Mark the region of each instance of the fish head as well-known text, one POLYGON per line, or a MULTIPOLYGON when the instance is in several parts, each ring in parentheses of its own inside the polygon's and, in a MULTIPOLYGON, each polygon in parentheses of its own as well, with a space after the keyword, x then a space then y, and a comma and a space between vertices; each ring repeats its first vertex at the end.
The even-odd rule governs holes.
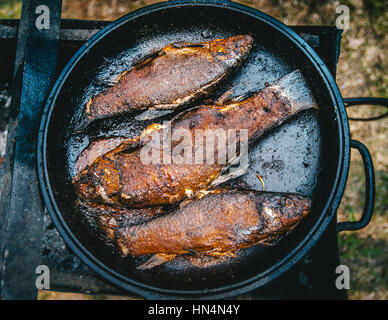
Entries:
POLYGON ((74 180, 74 185, 77 191, 78 196, 82 199, 86 201, 97 201, 106 194, 106 192, 101 182, 97 176, 87 171, 83 171, 81 175, 74 180))
POLYGON ((229 66, 233 65, 237 63, 250 52, 250 50, 253 44, 253 37, 249 35, 239 35, 231 37, 225 39, 221 39, 215 40, 210 42, 210 50, 215 58, 219 61, 229 66))
POLYGON ((312 199, 304 196, 293 194, 294 195, 283 196, 281 200, 282 204, 281 209, 281 215, 283 219, 288 220, 292 223, 294 220, 298 221, 306 217, 310 213, 312 206, 312 199))
POLYGON ((278 194, 274 195, 269 195, 262 204, 262 216, 272 231, 281 233, 290 231, 304 218, 310 213, 313 202, 311 198, 295 194, 278 194))
POLYGON ((101 159, 93 165, 84 170, 74 179, 73 184, 75 186, 78 196, 85 201, 92 202, 113 204, 116 202, 112 199, 119 189, 120 181, 119 174, 113 162, 107 159, 101 159))

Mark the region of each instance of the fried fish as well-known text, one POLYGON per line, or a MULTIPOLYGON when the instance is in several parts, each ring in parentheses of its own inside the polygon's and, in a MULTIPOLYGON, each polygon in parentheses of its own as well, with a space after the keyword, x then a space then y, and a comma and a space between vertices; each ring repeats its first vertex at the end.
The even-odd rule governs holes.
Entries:
POLYGON ((252 191, 222 190, 218 192, 210 193, 198 200, 189 201, 174 212, 135 226, 122 227, 115 230, 115 239, 123 255, 139 256, 152 254, 153 256, 145 263, 138 268, 143 269, 148 269, 171 260, 180 255, 187 254, 205 255, 219 257, 227 255, 233 256, 237 250, 259 244, 268 245, 273 244, 290 231, 310 212, 312 205, 312 199, 300 195, 252 191))
MULTIPOLYGON (((227 164, 217 161, 208 163, 204 160, 200 163, 178 163, 172 162, 144 163, 143 156, 144 146, 133 150, 133 139, 128 139, 106 154, 98 158, 73 178, 73 184, 80 198, 86 201, 124 207, 135 207, 158 206, 176 203, 200 190, 206 189, 221 173, 227 164)), ((223 105, 203 105, 183 113, 170 123, 172 134, 180 129, 186 129, 192 136, 191 141, 195 141, 195 133, 199 129, 208 130, 227 129, 246 130, 249 141, 255 141, 274 127, 278 126, 301 110, 317 107, 298 69, 270 86, 239 102, 229 102, 223 105)), ((161 146, 164 142, 163 125, 156 124, 146 129, 147 135, 159 134, 161 146)), ((215 148, 215 160, 220 155, 225 155, 226 149, 215 148)), ((206 150, 207 137, 194 146, 206 150)), ((176 141, 171 144, 171 150, 182 141, 176 141)))
POLYGON ((94 120, 150 108, 157 109, 174 109, 209 94, 215 86, 219 83, 246 58, 253 44, 253 38, 248 35, 239 35, 224 39, 220 39, 199 43, 183 43, 171 44, 139 61, 132 69, 121 74, 114 85, 103 92, 91 98, 87 103, 76 129, 81 130, 94 120))
POLYGON ((76 202, 76 206, 83 217, 89 224, 112 240, 114 239, 114 233, 117 228, 143 223, 157 216, 164 214, 167 210, 162 207, 134 208, 130 209, 116 208, 100 204, 84 202, 78 199, 76 202))

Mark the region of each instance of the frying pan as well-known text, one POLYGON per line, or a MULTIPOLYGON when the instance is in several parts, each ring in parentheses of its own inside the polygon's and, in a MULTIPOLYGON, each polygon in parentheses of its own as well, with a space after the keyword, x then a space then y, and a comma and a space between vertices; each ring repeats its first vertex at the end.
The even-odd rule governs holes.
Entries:
POLYGON ((334 80, 325 65, 309 45, 290 29, 275 19, 259 11, 227 1, 169 1, 144 8, 131 13, 108 25, 83 45, 66 66, 57 80, 48 98, 42 117, 38 140, 38 172, 43 197, 54 224, 72 251, 84 262, 101 276, 116 285, 146 298, 227 298, 255 289, 271 281, 295 265, 316 242, 336 213, 345 187, 349 166, 351 147, 357 148, 363 157, 366 177, 366 198, 364 212, 360 221, 341 223, 338 230, 357 229, 368 223, 372 214, 374 199, 374 185, 373 166, 368 150, 359 142, 350 140, 348 122, 342 98, 334 80), (297 192, 315 197, 312 213, 285 239, 275 246, 264 248, 257 246, 243 250, 237 259, 206 267, 191 266, 182 259, 145 271, 136 269, 141 259, 130 257, 122 258, 84 223, 74 206, 75 195, 71 185, 72 165, 80 151, 93 139, 109 135, 123 135, 132 136, 138 134, 148 123, 136 121, 132 116, 98 123, 84 134, 73 134, 73 126, 84 103, 93 95, 107 87, 116 75, 129 68, 135 61, 153 50, 175 41, 204 41, 239 34, 251 34, 256 42, 249 58, 225 85, 233 85, 236 94, 264 87, 265 82, 271 82, 296 69, 300 70, 319 105, 319 111, 305 111, 270 133, 250 151, 251 166, 242 179, 253 188, 261 191, 261 185, 256 177, 258 173, 264 178, 266 191, 297 192))

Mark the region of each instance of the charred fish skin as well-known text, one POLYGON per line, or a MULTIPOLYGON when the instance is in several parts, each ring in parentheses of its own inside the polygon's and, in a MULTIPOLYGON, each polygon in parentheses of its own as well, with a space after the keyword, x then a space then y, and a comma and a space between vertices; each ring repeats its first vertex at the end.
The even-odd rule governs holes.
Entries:
POLYGON ((124 256, 128 255, 137 256, 149 254, 162 254, 170 257, 195 252, 201 254, 223 255, 244 248, 259 244, 271 243, 274 238, 278 238, 288 233, 304 218, 309 214, 312 206, 311 198, 295 194, 284 194, 267 192, 227 190, 219 193, 211 193, 198 200, 194 200, 170 214, 153 219, 143 224, 117 229, 115 239, 124 256))
POLYGON ((91 98, 86 105, 81 119, 76 128, 79 132, 94 120, 145 109, 149 108, 162 109, 174 109, 209 94, 213 88, 237 68, 242 61, 247 57, 253 44, 253 38, 248 35, 238 35, 224 39, 218 39, 197 44, 189 43, 171 44, 159 51, 145 58, 132 69, 121 74, 117 80, 117 83, 105 91, 91 98))
POLYGON ((119 208, 93 203, 87 203, 78 199, 75 205, 77 209, 87 223, 93 227, 98 232, 106 236, 111 240, 114 240, 115 230, 122 227, 143 223, 155 217, 166 213, 167 209, 160 207, 152 207, 136 209, 136 208, 129 209, 119 208))
POLYGON ((74 175, 76 175, 84 169, 89 166, 93 164, 96 159, 102 156, 118 146, 127 139, 123 137, 113 137, 109 138, 98 139, 89 144, 89 145, 78 157, 73 168, 74 175))
POLYGON ((77 193, 80 198, 86 201, 115 206, 134 207, 160 206, 177 203, 196 191, 204 189, 214 180, 221 170, 221 166, 214 165, 176 164, 162 165, 164 164, 151 164, 145 165, 142 163, 140 153, 136 151, 129 154, 121 154, 113 159, 102 158, 75 178, 74 185, 77 193))
MULTIPOLYGON (((141 148, 125 153, 125 143, 98 159, 74 178, 73 183, 77 193, 85 201, 119 205, 126 207, 159 206, 177 203, 191 194, 208 187, 218 176, 226 164, 216 162, 208 164, 204 162, 200 164, 154 163, 144 164, 141 160, 141 148)), ((184 112, 171 123, 171 131, 185 129, 191 132, 193 142, 196 129, 226 129, 247 130, 249 141, 256 141, 273 128, 278 126, 300 111, 310 108, 316 108, 316 103, 312 100, 307 89, 291 91, 288 95, 284 95, 284 91, 281 87, 282 79, 273 85, 266 88, 239 102, 231 102, 224 105, 204 105, 184 112), (297 99, 299 95, 302 99, 297 99)), ((298 70, 283 78, 289 82, 301 78, 298 70)), ((160 132, 160 126, 155 125, 150 131, 154 130, 160 132)), ((225 152, 225 148, 219 151, 216 147, 216 152, 225 152)), ((204 139, 202 149, 206 149, 204 139)))

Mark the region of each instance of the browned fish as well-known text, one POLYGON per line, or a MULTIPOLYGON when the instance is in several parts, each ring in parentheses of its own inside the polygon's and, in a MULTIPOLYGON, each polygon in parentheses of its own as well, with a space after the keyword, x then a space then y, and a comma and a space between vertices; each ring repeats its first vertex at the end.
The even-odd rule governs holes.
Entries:
POLYGON ((248 54, 252 46, 253 38, 248 35, 239 35, 224 39, 220 39, 199 43, 187 43, 171 44, 144 59, 133 68, 121 74, 117 80, 117 83, 105 91, 90 99, 86 104, 83 116, 78 125, 78 130, 86 127, 91 121, 124 113, 151 108, 158 109, 174 109, 182 105, 209 94, 215 86, 237 67, 248 54))
POLYGON ((117 228, 143 223, 154 217, 161 215, 167 211, 162 207, 134 208, 132 209, 116 208, 109 206, 93 203, 88 203, 78 200, 77 199, 76 206, 88 223, 112 239, 114 239, 114 233, 117 228))
POLYGON ((113 137, 109 138, 98 139, 92 142, 79 156, 74 166, 73 171, 75 175, 77 174, 87 167, 93 164, 96 159, 104 155, 113 149, 117 147, 123 142, 129 139, 122 137, 113 137))
MULTIPOLYGON (((215 148, 214 162, 188 163, 163 162, 159 163, 144 163, 143 147, 127 152, 127 146, 133 146, 132 138, 98 159, 91 165, 87 167, 72 180, 79 196, 86 201, 128 207, 159 206, 178 202, 196 192, 205 189, 219 176, 226 164, 217 161, 219 155, 225 155, 226 149, 222 148, 215 148)), ((231 102, 224 105, 204 105, 186 112, 171 123, 171 130, 173 134, 180 129, 186 129, 192 136, 192 142, 198 129, 208 130, 225 129, 247 130, 249 140, 255 140, 282 123, 293 115, 302 110, 317 107, 315 103, 303 81, 299 72, 295 71, 274 84, 264 89, 247 99, 240 102, 231 102)), ((161 132, 164 127, 156 124, 145 130, 148 134, 161 132)), ((206 138, 196 144, 194 148, 201 147, 206 149, 206 138)), ((172 149, 182 142, 172 142, 172 149)), ((160 134, 161 145, 164 140, 160 134)))
POLYGON ((293 229, 311 210, 312 202, 310 198, 299 195, 252 191, 223 190, 206 195, 198 200, 191 201, 184 205, 174 212, 154 219, 139 225, 119 228, 115 232, 115 239, 123 254, 135 256, 154 254, 154 256, 139 268, 147 269, 173 259, 178 255, 187 254, 202 254, 217 257, 228 255, 232 256, 237 250, 259 244, 272 244, 293 229))

